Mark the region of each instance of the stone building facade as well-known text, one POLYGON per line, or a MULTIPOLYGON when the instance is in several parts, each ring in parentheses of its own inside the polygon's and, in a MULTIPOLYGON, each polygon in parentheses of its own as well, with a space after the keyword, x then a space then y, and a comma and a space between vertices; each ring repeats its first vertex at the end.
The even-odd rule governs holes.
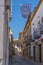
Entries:
POLYGON ((8 22, 10 21, 11 17, 10 18, 11 11, 10 13, 11 9, 10 7, 11 3, 11 0, 0 0, 0 65, 8 65, 9 61, 8 63, 9 57, 9 27, 8 22))

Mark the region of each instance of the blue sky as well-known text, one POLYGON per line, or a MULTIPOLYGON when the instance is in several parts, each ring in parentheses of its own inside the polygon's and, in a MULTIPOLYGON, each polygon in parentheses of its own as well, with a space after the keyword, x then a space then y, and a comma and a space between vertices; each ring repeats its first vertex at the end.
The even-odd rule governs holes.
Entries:
POLYGON ((12 19, 10 23, 9 23, 11 28, 13 32, 13 36, 16 40, 19 36, 19 32, 22 32, 25 26, 27 19, 23 18, 21 14, 20 4, 31 4, 31 11, 35 10, 34 9, 34 7, 36 7, 39 1, 40 0, 12 0, 12 19))

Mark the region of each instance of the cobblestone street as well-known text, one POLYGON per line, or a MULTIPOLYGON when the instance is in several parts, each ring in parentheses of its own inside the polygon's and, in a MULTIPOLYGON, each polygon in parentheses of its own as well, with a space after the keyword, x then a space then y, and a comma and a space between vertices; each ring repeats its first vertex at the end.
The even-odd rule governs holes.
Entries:
POLYGON ((13 56, 11 60, 10 61, 10 65, 42 65, 42 64, 31 61, 30 60, 25 58, 21 56, 13 56))

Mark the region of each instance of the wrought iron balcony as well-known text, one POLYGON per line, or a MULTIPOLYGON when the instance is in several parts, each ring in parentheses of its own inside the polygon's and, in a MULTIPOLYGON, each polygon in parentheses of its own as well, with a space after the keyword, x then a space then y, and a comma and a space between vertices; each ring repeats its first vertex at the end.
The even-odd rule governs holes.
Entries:
POLYGON ((37 39, 41 36, 40 33, 40 28, 37 28, 34 32, 34 38, 37 39))
POLYGON ((40 26, 38 26, 36 30, 34 32, 34 38, 37 39, 41 37, 41 34, 43 34, 43 23, 41 23, 40 26))

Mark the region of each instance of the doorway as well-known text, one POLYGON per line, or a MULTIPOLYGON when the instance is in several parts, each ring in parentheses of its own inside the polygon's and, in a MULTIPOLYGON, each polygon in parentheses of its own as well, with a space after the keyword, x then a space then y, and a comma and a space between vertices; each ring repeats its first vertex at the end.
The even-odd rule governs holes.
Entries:
POLYGON ((34 45, 33 50, 34 60, 35 62, 35 47, 34 45))
POLYGON ((39 46, 39 60, 41 63, 41 43, 39 46))

